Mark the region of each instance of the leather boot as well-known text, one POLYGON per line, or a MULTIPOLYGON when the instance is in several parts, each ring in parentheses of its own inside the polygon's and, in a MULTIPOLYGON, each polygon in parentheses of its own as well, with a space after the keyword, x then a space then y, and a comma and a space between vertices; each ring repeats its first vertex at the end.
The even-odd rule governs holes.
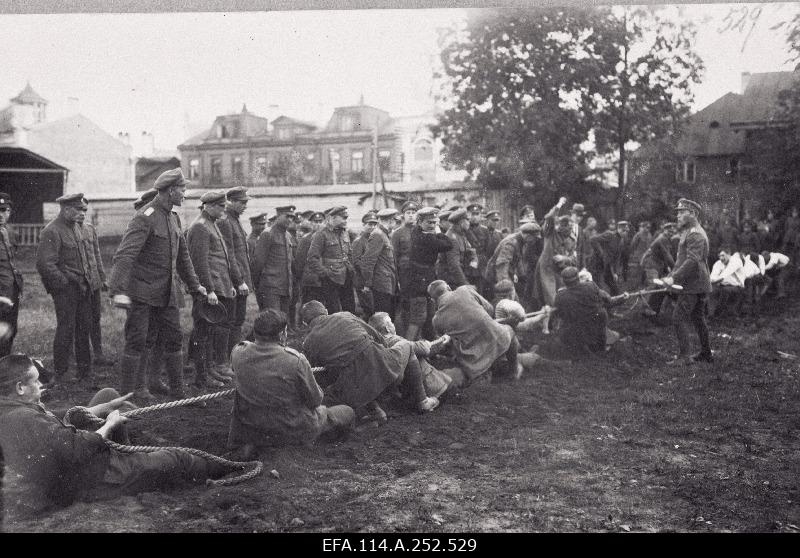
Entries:
POLYGON ((161 380, 162 364, 162 358, 163 354, 158 348, 154 348, 148 351, 147 359, 147 368, 148 372, 147 377, 149 391, 154 394, 161 395, 169 395, 169 387, 161 380))
POLYGON ((148 389, 147 385, 148 365, 148 352, 141 355, 136 371, 134 386, 135 387, 134 396, 138 402, 147 404, 152 403, 155 399, 148 389))
POLYGON ((140 353, 130 353, 124 352, 119 362, 119 368, 121 381, 120 388, 120 394, 123 395, 133 392, 136 386, 135 384, 137 372, 142 358, 140 353))
POLYGON ((163 358, 166 371, 169 382, 169 395, 175 399, 181 399, 185 396, 183 380, 183 354, 181 350, 173 353, 165 353, 163 358))
POLYGON ((242 341, 242 331, 241 326, 231 326, 228 337, 228 341, 227 354, 230 355, 233 349, 238 343, 242 341))

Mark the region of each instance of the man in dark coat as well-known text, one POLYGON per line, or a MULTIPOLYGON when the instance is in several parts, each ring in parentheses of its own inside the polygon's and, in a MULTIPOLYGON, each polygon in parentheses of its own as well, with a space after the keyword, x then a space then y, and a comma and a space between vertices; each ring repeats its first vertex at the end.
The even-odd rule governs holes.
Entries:
POLYGON ((82 193, 64 195, 56 200, 60 203, 60 214, 42 230, 37 256, 37 269, 47 292, 51 294, 55 305, 57 326, 53 346, 54 371, 57 379, 63 379, 67 373, 71 352, 74 345, 78 379, 90 379, 92 370, 90 342, 91 320, 91 294, 101 288, 95 266, 93 239, 88 230, 81 227, 88 206, 82 193))
POLYGON ((297 281, 300 287, 300 297, 302 302, 322 299, 320 278, 312 271, 307 264, 307 258, 308 254, 314 234, 322 227, 325 221, 325 215, 321 212, 312 212, 309 218, 309 223, 311 230, 299 240, 293 270, 295 281, 297 281))
POLYGON ((411 246, 411 233, 415 226, 417 213, 420 207, 415 201, 409 200, 402 204, 399 215, 402 221, 400 225, 395 228, 391 235, 391 239, 395 260, 395 267, 398 273, 398 278, 400 293, 398 304, 397 322, 401 332, 405 332, 409 324, 410 300, 407 294, 406 275, 409 269, 409 265, 411 246))
POLYGON ((91 325, 90 338, 93 355, 93 363, 102 366, 112 366, 117 361, 106 356, 102 347, 102 329, 101 325, 102 311, 102 292, 109 290, 101 254, 97 232, 94 226, 88 223, 81 224, 92 241, 92 252, 87 254, 88 258, 93 261, 90 266, 92 277, 89 284, 98 286, 91 294, 91 325))
POLYGON ((306 266, 309 270, 320 278, 320 292, 323 303, 330 313, 342 311, 355 312, 355 300, 353 288, 353 280, 354 270, 352 262, 351 243, 346 226, 349 215, 346 206, 336 206, 327 210, 327 222, 321 229, 314 234, 308 253, 306 266))
POLYGON ((591 238, 589 242, 593 249, 592 259, 593 263, 589 269, 598 285, 614 296, 621 292, 620 283, 623 277, 624 268, 627 268, 626 259, 626 246, 629 223, 625 221, 618 221, 614 230, 608 230, 591 238))
POLYGON ((561 197, 555 206, 545 215, 542 233, 543 239, 543 246, 535 270, 533 293, 539 304, 553 306, 557 290, 563 285, 560 273, 565 267, 577 265, 577 248, 576 239, 573 235, 573 230, 571 217, 567 215, 557 216, 560 210, 566 202, 566 198, 561 197))
POLYGON ((254 285, 259 309, 271 308, 283 311, 288 316, 291 296, 293 289, 293 253, 290 235, 288 231, 290 222, 294 220, 295 207, 290 205, 276 208, 277 216, 272 227, 261 234, 256 245, 251 270, 254 285))
POLYGON ((484 275, 485 282, 492 285, 491 299, 494 295, 494 285, 505 279, 511 280, 517 290, 518 278, 525 273, 522 268, 524 251, 527 243, 532 241, 541 234, 541 229, 537 223, 524 223, 518 231, 507 236, 501 241, 487 263, 484 275))
POLYGON ((691 364, 695 362, 713 362, 706 317, 707 297, 712 290, 707 262, 709 249, 707 236, 697 220, 702 207, 693 201, 681 197, 676 208, 681 235, 674 269, 663 280, 666 285, 678 284, 682 286, 672 316, 678 342, 679 355, 669 364, 691 364), (689 322, 693 325, 698 335, 701 348, 699 353, 692 355, 689 338, 689 322))
POLYGON ((267 225, 267 213, 262 213, 255 216, 250 217, 249 222, 250 220, 251 231, 247 238, 247 246, 248 256, 252 273, 252 265, 253 257, 258 238, 265 229, 267 225))
POLYGON ((352 259, 354 270, 354 274, 353 283, 360 306, 362 310, 362 314, 366 319, 374 313, 374 299, 372 293, 364 290, 364 282, 362 278, 360 267, 362 258, 366 250, 368 241, 371 234, 378 225, 379 221, 375 210, 371 210, 362 216, 362 230, 358 237, 352 242, 352 259))
POLYGON ((175 398, 183 397, 183 366, 182 337, 178 307, 183 298, 179 275, 191 293, 207 297, 207 291, 199 282, 190 258, 178 215, 171 209, 182 204, 187 183, 180 169, 163 172, 156 180, 153 187, 159 192, 154 199, 138 211, 128 226, 115 255, 109 285, 115 305, 128 308, 125 330, 125 348, 120 364, 123 392, 129 392, 141 357, 145 350, 148 331, 152 320, 157 323, 164 347, 164 363, 169 378, 171 395, 175 398))
POLYGON ((395 259, 390 238, 397 210, 392 208, 386 208, 378 211, 377 216, 379 223, 377 227, 373 229, 367 240, 364 252, 360 258, 359 267, 360 275, 363 282, 362 291, 372 295, 373 305, 373 312, 379 311, 394 315, 395 301, 395 295, 397 291, 398 274, 395 265, 395 259))
POLYGON ((7 226, 12 210, 12 202, 7 193, 0 192, 0 245, 0 294, 0 298, 8 299, 0 302, 0 323, 7 324, 8 330, 4 335, 0 335, 0 357, 10 354, 12 349, 13 343, 17 330, 19 303, 23 288, 23 277, 16 267, 13 243, 7 226))
POLYGON ((478 266, 478 258, 474 248, 466 237, 466 232, 470 227, 467 209, 459 209, 450 213, 449 219, 451 226, 445 235, 450 239, 452 247, 449 251, 440 254, 437 264, 437 276, 456 288, 469 283, 466 270, 469 269, 476 270, 478 266))
POLYGON ((481 223, 482 217, 483 206, 477 203, 468 205, 467 208, 469 223, 469 227, 465 232, 465 236, 476 253, 478 263, 477 268, 473 268, 469 267, 465 269, 465 274, 469 283, 475 285, 479 292, 483 293, 483 283, 482 278, 486 263, 493 253, 487 253, 487 246, 489 238, 489 230, 481 223))
MULTIPOLYGON (((675 263, 672 253, 671 239, 676 230, 676 223, 668 222, 662 225, 660 234, 654 239, 642 256, 640 264, 643 271, 645 284, 649 287, 653 285, 654 280, 666 275, 673 268, 675 263)), ((650 294, 647 300, 647 306, 644 310, 645 315, 654 316, 658 314, 667 293, 650 294)))

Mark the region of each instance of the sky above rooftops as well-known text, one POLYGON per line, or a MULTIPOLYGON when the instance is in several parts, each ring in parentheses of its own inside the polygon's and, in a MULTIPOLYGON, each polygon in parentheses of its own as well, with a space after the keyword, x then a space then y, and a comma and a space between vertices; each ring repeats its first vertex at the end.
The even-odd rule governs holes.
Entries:
MULTIPOLYGON (((79 110, 112 135, 124 130, 134 137, 146 131, 154 134, 157 149, 173 149, 190 136, 210 126, 217 115, 241 111, 244 102, 253 114, 273 118, 283 115, 324 125, 336 107, 357 104, 362 93, 366 104, 384 109, 394 116, 418 114, 432 110, 432 72, 438 55, 436 30, 465 18, 468 11, 457 9, 310 11, 251 13, 66 14, 24 15, 0 15, 2 81, 0 85, 0 109, 30 82, 34 90, 50 102, 47 117, 51 121, 79 110)), ((707 66, 703 84, 696 89, 696 108, 702 108, 727 92, 741 90, 741 72, 791 71, 783 34, 769 27, 800 12, 799 4, 683 5, 683 15, 698 23, 697 49, 707 66)))

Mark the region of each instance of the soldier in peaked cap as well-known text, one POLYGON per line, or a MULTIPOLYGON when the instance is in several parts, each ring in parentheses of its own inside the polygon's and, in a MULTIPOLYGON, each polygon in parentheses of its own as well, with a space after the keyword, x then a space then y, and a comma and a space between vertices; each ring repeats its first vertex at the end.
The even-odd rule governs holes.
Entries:
POLYGON ((615 229, 605 231, 591 238, 589 242, 592 247, 592 265, 588 269, 599 286, 615 297, 621 292, 620 283, 625 267, 627 257, 626 236, 630 225, 627 221, 618 221, 615 229))
POLYGON ((374 304, 373 311, 394 314, 395 296, 397 289, 397 270, 395 266, 395 258, 389 236, 392 232, 395 216, 398 212, 393 208, 386 208, 378 211, 377 216, 379 223, 370 234, 366 242, 365 252, 360 259, 358 268, 363 284, 362 290, 372 295, 374 304))
POLYGON ((320 278, 307 266, 307 257, 314 234, 322 227, 327 216, 321 212, 312 212, 308 220, 311 230, 298 241, 293 271, 295 280, 300 289, 300 296, 302 303, 312 300, 320 300, 322 299, 320 278))
POLYGON ((267 213, 261 213, 250 218, 251 231, 247 238, 247 242, 248 256, 252 272, 252 264, 253 256, 258 237, 265 230, 267 223, 267 213))
POLYGON ((229 354, 242 337, 242 328, 246 315, 247 297, 253 288, 248 252, 247 237, 240 221, 240 217, 246 209, 249 198, 246 187, 235 187, 226 191, 226 218, 215 221, 227 246, 231 268, 231 277, 236 290, 236 296, 233 302, 232 315, 229 316, 229 332, 227 352, 229 354))
POLYGON ((476 271, 478 264, 477 254, 465 234, 470 225, 468 212, 464 207, 450 213, 448 220, 452 225, 445 235, 451 240, 451 249, 439 255, 437 266, 437 276, 448 283, 453 289, 468 283, 465 270, 470 268, 476 271))
MULTIPOLYGON (((500 213, 497 211, 489 211, 486 215, 486 228, 488 232, 486 247, 486 253, 489 259, 493 255, 497 247, 503 238, 504 236, 499 227, 502 219, 500 213)), ((487 290, 491 290, 494 285, 486 285, 487 290)))
POLYGON ((438 212, 438 216, 439 220, 438 221, 440 229, 442 233, 446 233, 450 226, 450 223, 448 219, 452 211, 448 210, 442 210, 438 212))
POLYGON ((698 220, 702 206, 691 200, 681 197, 675 209, 680 230, 680 239, 674 268, 663 280, 666 285, 678 284, 683 287, 674 306, 672 318, 676 333, 679 353, 669 364, 691 364, 695 362, 713 362, 706 316, 708 295, 711 291, 710 275, 707 263, 709 246, 707 235, 698 220), (692 355, 689 338, 689 322, 693 325, 698 335, 701 349, 699 353, 692 355))
POLYGON ((23 277, 16 267, 14 249, 7 226, 12 210, 12 201, 7 193, 0 191, 0 243, 3 243, 0 247, 0 296, 11 302, 0 302, 0 322, 8 324, 9 330, 0 340, 0 358, 11 353, 13 342, 17 331, 19 302, 23 287, 23 277))
MULTIPOLYGON (((467 210, 469 217, 469 229, 465 232, 465 236, 476 252, 478 259, 478 268, 465 268, 465 274, 469 282, 475 286, 481 294, 490 299, 492 293, 486 293, 483 287, 482 277, 485 270, 486 264, 492 253, 488 253, 489 230, 485 226, 481 224, 481 213, 484 207, 480 204, 474 203, 467 206, 467 210)), ((488 287, 491 291, 494 282, 488 287)))
POLYGON ((176 398, 183 397, 183 367, 182 336, 178 306, 183 299, 179 276, 187 286, 191 293, 206 296, 207 291, 199 282, 191 261, 179 218, 172 208, 182 204, 185 196, 186 182, 179 168, 163 173, 156 179, 154 187, 158 192, 154 199, 139 210, 129 224, 114 257, 110 282, 110 293, 116 305, 127 308, 124 354, 119 363, 123 394, 129 392, 135 381, 134 376, 144 352, 151 319, 158 330, 164 347, 164 361, 170 383, 170 395, 176 398))
POLYGON ((225 319, 220 322, 211 321, 203 310, 203 298, 194 301, 192 312, 194 324, 193 353, 196 373, 195 381, 196 387, 219 387, 233 376, 228 365, 229 353, 228 349, 232 323, 236 313, 236 305, 238 270, 234 253, 228 248, 218 224, 226 218, 226 194, 222 191, 206 192, 201 198, 202 212, 189 227, 186 235, 189 254, 200 284, 207 290, 208 294, 205 301, 212 306, 220 305, 224 307, 225 319))
POLYGON ((371 291, 366 293, 360 269, 361 259, 365 252, 367 247, 367 243, 371 234, 378 225, 379 221, 376 210, 369 210, 369 211, 362 216, 362 230, 358 237, 352 242, 352 259, 354 270, 354 276, 353 283, 358 301, 365 318, 369 318, 374 312, 374 298, 371 291))
POLYGON ((409 322, 408 317, 410 298, 407 291, 407 273, 409 266, 411 243, 411 232, 415 226, 417 212, 421 206, 410 199, 401 206, 402 224, 391 233, 391 241, 395 259, 395 267, 398 272, 398 277, 400 289, 399 298, 399 313, 395 321, 399 332, 404 335, 409 322))
POLYGON ((82 227, 88 206, 82 192, 61 196, 56 200, 60 205, 60 214, 42 230, 37 256, 37 269, 47 292, 51 294, 55 305, 57 324, 53 346, 54 368, 56 379, 63 380, 67 374, 70 355, 74 345, 78 379, 90 379, 92 370, 90 342, 91 320, 91 294, 102 287, 96 268, 92 236, 87 228, 82 227))
POLYGON ((256 298, 260 310, 271 308, 282 311, 288 315, 291 297, 293 290, 293 253, 291 236, 288 230, 294 218, 295 206, 289 205, 276 208, 276 215, 272 227, 260 235, 255 248, 251 270, 256 291, 256 298))
POLYGON ((352 252, 350 238, 346 229, 347 220, 349 215, 346 206, 336 206, 327 210, 327 220, 325 225, 315 233, 312 239, 307 258, 307 266, 309 270, 320 278, 320 293, 323 303, 330 313, 345 311, 353 313, 355 309, 355 299, 353 288, 354 269, 352 263, 352 252))

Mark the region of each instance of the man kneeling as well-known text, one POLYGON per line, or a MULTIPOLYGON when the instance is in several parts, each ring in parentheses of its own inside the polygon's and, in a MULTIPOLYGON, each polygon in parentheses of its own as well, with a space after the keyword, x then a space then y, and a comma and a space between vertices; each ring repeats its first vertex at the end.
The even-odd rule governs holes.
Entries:
POLYGON ((244 444, 246 454, 251 446, 304 444, 311 445, 321 436, 330 433, 334 436, 346 432, 354 421, 354 410, 346 405, 327 407, 322 405, 323 393, 314 377, 308 360, 300 353, 283 345, 287 330, 287 318, 284 312, 268 308, 256 317, 253 327, 255 343, 244 341, 236 345, 232 352, 231 361, 236 380, 236 390, 229 436, 229 448, 244 444))
POLYGON ((326 398, 331 401, 344 403, 355 409, 365 407, 371 419, 384 423, 388 417, 375 400, 387 389, 403 384, 420 412, 433 411, 438 405, 438 399, 426 396, 423 380, 423 374, 411 343, 407 341, 388 347, 380 333, 348 311, 329 314, 319 301, 311 301, 303 305, 301 312, 301 320, 311 328, 303 344, 303 350, 312 364, 326 367, 327 372, 337 378, 326 391, 326 398))
POLYGON ((121 397, 113 389, 107 388, 97 394, 86 410, 107 422, 95 431, 80 429, 80 422, 86 422, 81 408, 75 407, 68 411, 63 421, 48 411, 39 400, 43 391, 38 371, 33 361, 25 355, 16 354, 0 358, 0 444, 5 461, 6 504, 11 516, 23 516, 79 501, 92 501, 157 489, 182 481, 199 482, 224 475, 229 469, 180 450, 166 449, 153 452, 124 453, 110 447, 106 442, 116 430, 117 441, 124 441, 125 433, 116 429, 128 420, 118 411, 131 403, 125 402, 132 394, 121 397))

